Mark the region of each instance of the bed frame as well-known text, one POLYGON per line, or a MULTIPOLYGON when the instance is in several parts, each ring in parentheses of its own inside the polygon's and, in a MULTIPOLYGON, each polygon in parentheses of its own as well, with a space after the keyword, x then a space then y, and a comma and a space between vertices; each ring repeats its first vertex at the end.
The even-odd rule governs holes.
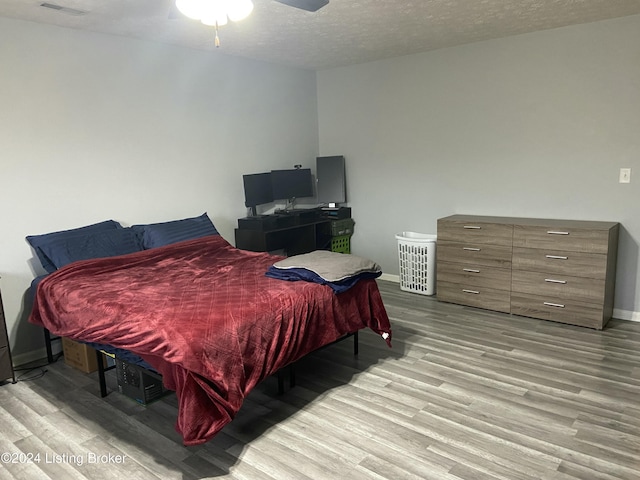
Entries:
MULTIPOLYGON (((103 357, 106 353, 101 350, 96 350, 96 354, 98 369, 98 374, 101 398, 104 398, 110 393, 107 388, 105 373, 117 367, 114 365, 105 367, 103 361, 103 357)), ((295 362, 276 372, 278 384, 278 395, 284 394, 285 388, 285 376, 288 371, 289 383, 289 388, 293 388, 296 384, 295 373, 295 362)), ((44 328, 45 345, 47 353, 47 360, 50 365, 54 360, 52 346, 53 341, 62 338, 57 336, 52 337, 48 329, 44 328)), ((352 336, 354 341, 353 348, 354 357, 359 354, 358 331, 348 334, 322 347, 316 351, 321 350, 346 339, 352 336)))
MULTIPOLYGON (((101 397, 105 397, 110 393, 107 389, 105 373, 115 368, 115 365, 107 367, 104 366, 103 359, 104 352, 100 350, 96 350, 99 380, 101 397)), ((289 384, 289 388, 293 388, 296 384, 295 375, 295 362, 281 369, 276 372, 278 384, 278 394, 280 395, 284 394, 285 386, 285 376, 286 374, 284 370, 288 370, 289 384)), ((353 333, 347 334, 341 338, 322 347, 316 351, 321 350, 334 344, 342 341, 352 336, 354 340, 353 350, 354 356, 358 356, 358 332, 353 333)))

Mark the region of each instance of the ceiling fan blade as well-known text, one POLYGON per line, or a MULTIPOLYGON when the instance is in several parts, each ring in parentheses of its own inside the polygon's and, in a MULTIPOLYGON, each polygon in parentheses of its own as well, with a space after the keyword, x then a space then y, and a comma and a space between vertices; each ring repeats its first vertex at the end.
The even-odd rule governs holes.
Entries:
POLYGON ((175 0, 172 0, 170 6, 168 15, 168 19, 173 20, 175 19, 186 18, 178 9, 176 5, 175 0))
POLYGON ((312 12, 315 12, 329 3, 329 0, 275 0, 280 3, 301 9, 312 12))

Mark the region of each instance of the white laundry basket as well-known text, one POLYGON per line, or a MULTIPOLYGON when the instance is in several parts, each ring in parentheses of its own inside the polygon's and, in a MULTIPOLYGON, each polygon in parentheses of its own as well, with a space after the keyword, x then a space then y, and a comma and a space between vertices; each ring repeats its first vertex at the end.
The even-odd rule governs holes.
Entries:
POLYGON ((400 286, 401 290, 427 295, 433 295, 435 292, 436 235, 416 233, 414 232, 404 232, 397 234, 400 277, 400 286))

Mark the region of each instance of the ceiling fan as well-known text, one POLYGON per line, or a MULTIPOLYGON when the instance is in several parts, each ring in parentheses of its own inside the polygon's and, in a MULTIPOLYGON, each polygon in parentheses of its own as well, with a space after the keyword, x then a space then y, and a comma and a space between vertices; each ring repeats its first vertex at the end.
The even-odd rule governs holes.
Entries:
MULTIPOLYGON (((236 22, 244 19, 251 13, 254 7, 252 0, 176 0, 169 13, 169 19, 174 18, 187 17, 195 20, 199 20, 204 24, 215 28, 215 46, 219 48, 220 42, 218 35, 218 27, 226 25, 229 20, 236 22)), ((315 12, 324 6, 328 4, 330 0, 275 0, 279 3, 311 12, 315 12)))
MULTIPOLYGON (((307 11, 311 12, 315 12, 328 4, 331 0, 274 0, 279 3, 307 11)), ((180 12, 176 6, 176 2, 172 2, 169 14, 169 19, 174 19, 184 17, 180 12)))
POLYGON ((329 0, 274 0, 283 4, 301 9, 312 12, 315 12, 329 3, 329 0))

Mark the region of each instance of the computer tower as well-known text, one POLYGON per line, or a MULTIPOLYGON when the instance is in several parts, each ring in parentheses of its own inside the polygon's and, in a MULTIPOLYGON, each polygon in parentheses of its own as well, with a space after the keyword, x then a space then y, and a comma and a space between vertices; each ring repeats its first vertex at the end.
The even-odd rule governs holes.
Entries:
POLYGON ((138 365, 126 362, 115 357, 118 388, 119 392, 133 399, 142 405, 146 405, 151 402, 160 398, 171 391, 164 388, 161 375, 155 372, 138 365))

